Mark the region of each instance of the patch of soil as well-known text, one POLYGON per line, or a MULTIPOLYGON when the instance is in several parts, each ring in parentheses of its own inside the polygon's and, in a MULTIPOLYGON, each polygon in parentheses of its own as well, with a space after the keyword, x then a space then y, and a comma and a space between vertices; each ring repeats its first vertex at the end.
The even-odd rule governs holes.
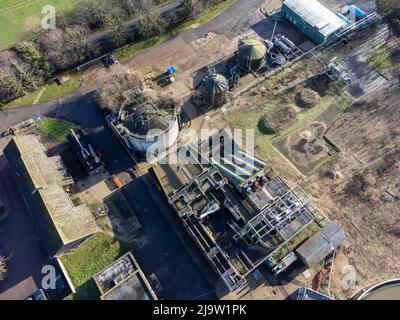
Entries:
POLYGON ((306 81, 308 87, 312 90, 316 92, 321 96, 325 96, 329 90, 330 88, 329 83, 327 77, 326 77, 318 75, 308 79, 307 82, 306 81))
POLYGON ((289 153, 294 162, 299 165, 303 167, 307 167, 310 163, 314 163, 327 155, 328 148, 323 138, 326 128, 324 123, 317 122, 312 123, 306 128, 290 136, 287 142, 289 153))

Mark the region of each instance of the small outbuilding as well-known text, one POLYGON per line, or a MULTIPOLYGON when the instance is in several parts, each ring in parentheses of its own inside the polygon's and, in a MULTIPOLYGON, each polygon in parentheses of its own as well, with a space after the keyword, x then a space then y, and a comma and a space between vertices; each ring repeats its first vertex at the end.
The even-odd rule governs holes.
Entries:
POLYGON ((346 22, 326 7, 316 0, 285 0, 282 6, 281 15, 288 20, 305 34, 313 41, 318 44, 321 44, 328 41, 347 26, 346 22))
POLYGON ((299 258, 309 267, 315 266, 326 257, 344 241, 346 237, 343 229, 338 225, 330 223, 315 234, 300 246, 296 251, 299 258))

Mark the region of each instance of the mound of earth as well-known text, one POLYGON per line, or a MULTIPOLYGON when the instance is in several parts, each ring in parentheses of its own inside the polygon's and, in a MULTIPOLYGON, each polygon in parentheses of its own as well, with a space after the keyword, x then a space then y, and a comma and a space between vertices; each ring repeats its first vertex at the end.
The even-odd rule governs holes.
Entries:
POLYGON ((290 105, 285 106, 279 106, 275 108, 267 114, 261 116, 258 123, 258 128, 262 133, 267 134, 275 134, 289 127, 296 121, 297 117, 297 113, 294 106, 290 105))
POLYGON ((295 99, 298 106, 302 108, 311 108, 315 106, 318 102, 320 97, 318 93, 316 91, 306 88, 297 94, 295 99))

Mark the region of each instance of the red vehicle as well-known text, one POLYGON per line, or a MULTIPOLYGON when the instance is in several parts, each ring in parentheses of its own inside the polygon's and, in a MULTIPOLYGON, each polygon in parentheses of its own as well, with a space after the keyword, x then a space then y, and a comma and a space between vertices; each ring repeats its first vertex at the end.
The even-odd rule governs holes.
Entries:
POLYGON ((114 176, 113 177, 113 181, 116 187, 118 188, 122 188, 123 186, 122 182, 120 181, 118 177, 114 176))

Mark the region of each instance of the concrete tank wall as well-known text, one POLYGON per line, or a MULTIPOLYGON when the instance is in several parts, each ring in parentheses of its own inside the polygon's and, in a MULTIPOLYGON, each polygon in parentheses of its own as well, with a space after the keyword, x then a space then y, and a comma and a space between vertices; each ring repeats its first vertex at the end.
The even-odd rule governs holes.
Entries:
POLYGON ((156 136, 150 136, 145 139, 134 136, 133 135, 128 137, 129 142, 132 147, 137 151, 146 153, 151 147, 151 150, 157 150, 157 149, 161 152, 166 150, 173 146, 176 142, 179 134, 179 126, 178 119, 176 118, 171 124, 168 130, 161 134, 157 134, 156 136), (165 146, 163 145, 165 140, 165 146))
POLYGON ((400 300, 400 279, 395 279, 386 281, 373 286, 369 288, 357 297, 357 300, 400 300))

